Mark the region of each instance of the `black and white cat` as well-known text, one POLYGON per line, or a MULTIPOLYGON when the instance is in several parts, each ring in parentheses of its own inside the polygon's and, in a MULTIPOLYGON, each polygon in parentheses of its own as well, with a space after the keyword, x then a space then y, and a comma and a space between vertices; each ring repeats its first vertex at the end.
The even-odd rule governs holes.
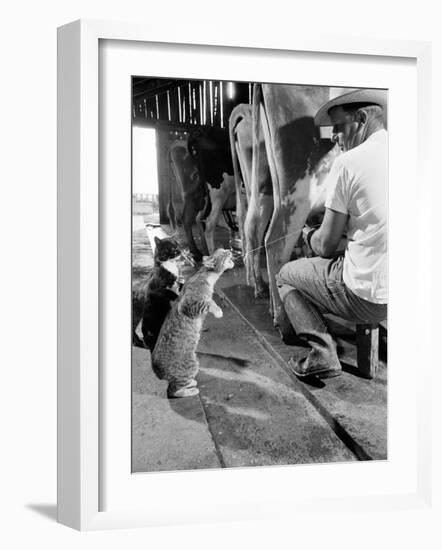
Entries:
POLYGON ((180 275, 180 266, 182 259, 182 251, 178 243, 173 238, 155 239, 154 268, 145 281, 137 288, 133 290, 132 299, 132 340, 134 345, 148 348, 152 352, 154 348, 162 325, 171 307, 171 303, 176 299, 183 282, 180 275), (141 319, 142 321, 143 342, 136 333, 136 329, 141 319))

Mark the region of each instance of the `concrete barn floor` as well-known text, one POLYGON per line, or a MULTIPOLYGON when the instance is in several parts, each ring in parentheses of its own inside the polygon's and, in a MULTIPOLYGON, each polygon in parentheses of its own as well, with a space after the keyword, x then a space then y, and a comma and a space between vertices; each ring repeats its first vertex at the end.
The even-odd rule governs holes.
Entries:
MULTIPOLYGON (((344 371, 341 376, 311 385, 299 381, 289 371, 286 362, 291 355, 305 355, 306 349, 283 344, 273 326, 268 310, 268 300, 255 300, 252 289, 245 284, 244 268, 239 266, 223 275, 218 284, 215 299, 225 313, 222 320, 207 316, 199 347, 200 372, 197 377, 201 395, 184 399, 167 400, 166 383, 157 379, 151 370, 150 353, 145 349, 133 347, 132 366, 133 405, 132 416, 132 472, 183 470, 209 468, 336 462, 387 458, 387 365, 382 361, 377 379, 370 381, 357 377, 353 327, 343 324, 336 318, 329 319, 331 329, 338 339, 344 371)), ((146 233, 140 226, 134 233, 133 264, 134 281, 145 275, 151 265, 151 250, 146 233)), ((221 244, 228 237, 221 230, 216 238, 221 244)))

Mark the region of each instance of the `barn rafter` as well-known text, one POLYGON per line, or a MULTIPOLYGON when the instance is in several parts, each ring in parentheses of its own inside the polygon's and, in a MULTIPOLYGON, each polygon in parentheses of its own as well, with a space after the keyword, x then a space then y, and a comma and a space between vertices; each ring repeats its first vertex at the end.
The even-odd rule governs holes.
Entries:
POLYGON ((136 126, 159 128, 174 130, 190 131, 196 126, 211 126, 227 128, 229 117, 234 107, 239 103, 251 103, 252 93, 252 84, 248 82, 229 82, 217 80, 188 80, 164 78, 132 77, 132 122, 136 126))

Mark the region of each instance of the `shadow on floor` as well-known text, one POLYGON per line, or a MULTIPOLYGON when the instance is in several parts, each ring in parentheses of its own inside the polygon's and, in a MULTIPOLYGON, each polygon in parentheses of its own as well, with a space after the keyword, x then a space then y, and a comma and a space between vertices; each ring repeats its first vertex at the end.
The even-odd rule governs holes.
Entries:
POLYGON ((56 504, 26 504, 25 507, 52 521, 57 521, 57 508, 56 504))
POLYGON ((336 438, 313 408, 295 389, 286 384, 284 375, 275 376, 276 365, 272 365, 265 353, 255 359, 253 368, 239 368, 234 365, 219 361, 209 365, 204 360, 199 375, 201 398, 212 434, 218 448, 228 466, 258 466, 353 460, 351 453, 341 446, 336 438), (274 378, 269 377, 273 372, 274 378))

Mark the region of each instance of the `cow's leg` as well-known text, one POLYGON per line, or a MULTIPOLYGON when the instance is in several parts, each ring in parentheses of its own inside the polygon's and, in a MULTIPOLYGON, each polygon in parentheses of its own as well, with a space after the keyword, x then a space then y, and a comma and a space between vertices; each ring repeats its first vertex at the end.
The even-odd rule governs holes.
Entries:
POLYGON ((205 232, 205 236, 209 254, 211 254, 215 251, 214 232, 216 226, 217 220, 222 208, 219 201, 214 201, 216 202, 212 202, 212 209, 210 214, 206 220, 205 232))
POLYGON ((283 265, 289 261, 291 254, 300 235, 311 208, 311 176, 307 174, 301 179, 295 182, 290 182, 290 188, 287 182, 281 181, 277 168, 276 152, 271 137, 265 112, 261 107, 261 122, 266 144, 267 156, 272 181, 274 205, 273 212, 265 240, 270 296, 270 312, 276 325, 284 318, 282 310, 283 306, 277 289, 275 277, 283 265))
POLYGON ((235 183, 234 181, 234 177, 224 173, 223 176, 223 181, 218 190, 209 186, 209 190, 211 202, 211 210, 209 215, 206 219, 205 226, 205 235, 209 253, 212 254, 215 250, 214 232, 222 209, 228 199, 234 190, 235 183))
POLYGON ((252 133, 252 154, 250 174, 250 196, 244 228, 245 248, 244 262, 246 267, 247 283, 254 286, 255 290, 255 296, 258 297, 267 295, 267 286, 262 277, 260 266, 260 255, 263 244, 263 236, 270 218, 272 209, 273 201, 269 192, 264 193, 261 187, 262 168, 265 154, 265 151, 261 145, 260 137, 259 108, 261 92, 261 86, 255 83, 254 90, 254 97, 252 133))
POLYGON ((245 244, 244 227, 247 210, 247 206, 250 198, 250 180, 249 167, 251 167, 252 156, 251 151, 252 128, 251 123, 251 106, 240 105, 236 107, 232 113, 229 122, 229 132, 231 149, 232 161, 234 171, 236 199, 236 215, 242 247, 243 255, 245 252, 245 244))
POLYGON ((191 253, 198 262, 202 259, 202 255, 196 245, 193 235, 193 223, 195 222, 197 215, 197 209, 194 202, 191 197, 185 197, 184 201, 183 216, 183 226, 185 233, 188 246, 191 253))
MULTIPOLYGON (((195 259, 200 260, 202 256, 196 245, 192 231, 198 211, 202 208, 201 189, 199 182, 197 169, 188 153, 186 144, 182 142, 175 143, 170 153, 171 164, 183 203, 178 221, 182 223, 182 229, 185 235, 186 243, 195 259)), ((177 213, 173 199, 172 186, 169 200, 174 212, 170 212, 171 224, 175 231, 182 233, 174 222, 174 214, 177 213)))
POLYGON ((277 289, 275 277, 283 265, 289 261, 293 250, 298 240, 306 220, 310 211, 310 204, 308 200, 299 200, 296 196, 300 188, 298 188, 290 195, 285 197, 293 201, 286 204, 279 204, 279 206, 274 208, 273 215, 266 236, 265 242, 270 294, 270 313, 272 314, 275 325, 280 325, 281 321, 284 317, 282 310, 282 303, 277 289), (295 204, 295 212, 292 211, 295 204))
POLYGON ((250 197, 250 188, 249 179, 246 166, 245 165, 244 160, 241 155, 241 150, 238 143, 235 143, 236 162, 234 162, 236 195, 236 213, 243 253, 245 252, 245 241, 244 228, 247 211, 247 207, 250 197))
POLYGON ((260 193, 256 190, 252 188, 251 198, 247 212, 244 228, 245 250, 244 260, 248 284, 254 286, 255 292, 255 297, 265 297, 268 293, 267 283, 263 280, 260 264, 260 260, 264 239, 264 234, 272 213, 273 207, 273 197, 260 193))
POLYGON ((201 246, 202 250, 204 256, 208 256, 210 254, 206 238, 205 225, 205 221, 202 221, 197 218, 197 227, 201 242, 201 246))
POLYGON ((204 217, 204 213, 207 207, 203 207, 199 212, 196 218, 196 222, 198 231, 200 238, 202 251, 204 256, 210 255, 207 244, 205 230, 206 224, 206 220, 204 217))
MULTIPOLYGON (((250 175, 251 166, 248 166, 246 159, 247 152, 243 150, 240 143, 237 143, 236 148, 238 156, 239 156, 238 161, 238 165, 242 179, 244 183, 245 195, 245 200, 247 203, 250 198, 250 183, 251 173, 250 175)), ((241 183, 241 176, 240 181, 241 183)))

